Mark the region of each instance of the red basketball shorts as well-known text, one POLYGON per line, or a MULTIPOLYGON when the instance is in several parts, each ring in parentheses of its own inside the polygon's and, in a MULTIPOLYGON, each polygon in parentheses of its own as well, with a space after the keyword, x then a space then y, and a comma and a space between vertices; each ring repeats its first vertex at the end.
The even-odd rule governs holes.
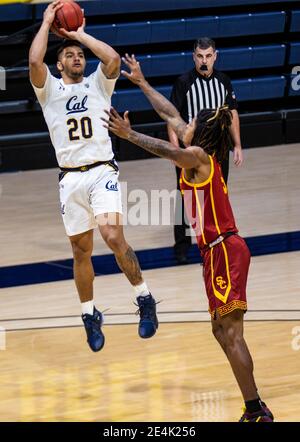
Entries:
POLYGON ((209 304, 209 311, 214 319, 216 316, 216 310, 220 316, 226 315, 236 309, 247 310, 246 289, 247 279, 250 262, 250 252, 243 238, 235 234, 227 238, 222 242, 202 253, 203 259, 203 273, 209 304))

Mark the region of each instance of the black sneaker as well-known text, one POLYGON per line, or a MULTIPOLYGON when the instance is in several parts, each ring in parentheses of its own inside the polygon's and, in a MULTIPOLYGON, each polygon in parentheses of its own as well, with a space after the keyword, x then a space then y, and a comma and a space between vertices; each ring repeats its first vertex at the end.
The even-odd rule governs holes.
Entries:
POLYGON ((156 314, 156 303, 154 299, 150 293, 149 295, 136 297, 139 309, 137 312, 140 316, 140 319, 138 331, 141 338, 150 338, 155 334, 158 327, 158 320, 156 314))
POLYGON ((103 347, 105 342, 105 338, 101 330, 101 328, 103 321, 103 315, 94 307, 93 315, 86 314, 82 315, 82 319, 84 324, 87 336, 87 341, 92 351, 96 352, 100 351, 103 347))
POLYGON ((243 410, 243 414, 239 421, 240 422, 272 422, 274 421, 274 417, 271 411, 266 407, 264 407, 260 410, 256 412, 252 413, 248 412, 244 406, 243 410))
POLYGON ((267 406, 265 402, 261 401, 260 402, 261 406, 267 416, 269 416, 273 421, 274 419, 274 417, 271 411, 267 406))

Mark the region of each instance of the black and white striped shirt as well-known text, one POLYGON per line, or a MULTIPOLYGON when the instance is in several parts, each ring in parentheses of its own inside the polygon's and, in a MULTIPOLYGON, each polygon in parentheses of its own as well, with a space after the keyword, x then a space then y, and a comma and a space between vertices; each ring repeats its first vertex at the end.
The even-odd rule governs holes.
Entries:
POLYGON ((179 77, 174 84, 171 95, 171 101, 179 111, 182 117, 186 122, 190 122, 198 113, 200 111, 204 109, 211 109, 219 107, 225 104, 228 104, 230 109, 237 109, 237 103, 233 89, 229 77, 220 71, 214 70, 211 76, 207 78, 198 73, 195 68, 179 77))

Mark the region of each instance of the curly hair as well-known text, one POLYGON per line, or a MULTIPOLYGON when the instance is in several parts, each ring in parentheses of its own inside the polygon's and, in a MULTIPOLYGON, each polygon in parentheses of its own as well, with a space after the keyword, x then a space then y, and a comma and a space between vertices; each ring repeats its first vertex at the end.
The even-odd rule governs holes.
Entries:
POLYGON ((191 144, 194 145, 200 146, 207 154, 216 156, 218 162, 221 162, 225 159, 228 152, 232 147, 232 139, 230 133, 230 127, 232 123, 232 114, 229 108, 226 105, 216 109, 203 110, 198 113, 196 121, 196 127, 191 144))

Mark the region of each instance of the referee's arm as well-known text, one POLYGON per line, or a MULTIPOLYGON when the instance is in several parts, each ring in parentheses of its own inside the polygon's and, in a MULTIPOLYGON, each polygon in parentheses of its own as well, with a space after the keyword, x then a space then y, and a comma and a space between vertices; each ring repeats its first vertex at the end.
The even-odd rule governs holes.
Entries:
POLYGON ((229 77, 224 76, 227 84, 226 85, 227 92, 226 103, 229 107, 232 113, 232 124, 230 128, 230 131, 233 142, 233 158, 235 166, 240 166, 243 162, 243 155, 241 142, 240 127, 240 121, 238 112, 237 108, 238 106, 234 91, 229 77))
POLYGON ((231 109, 232 115, 232 123, 230 128, 230 132, 233 140, 233 156, 234 162, 236 166, 240 166, 243 162, 243 155, 241 143, 240 128, 240 123, 238 111, 235 109, 231 109))

